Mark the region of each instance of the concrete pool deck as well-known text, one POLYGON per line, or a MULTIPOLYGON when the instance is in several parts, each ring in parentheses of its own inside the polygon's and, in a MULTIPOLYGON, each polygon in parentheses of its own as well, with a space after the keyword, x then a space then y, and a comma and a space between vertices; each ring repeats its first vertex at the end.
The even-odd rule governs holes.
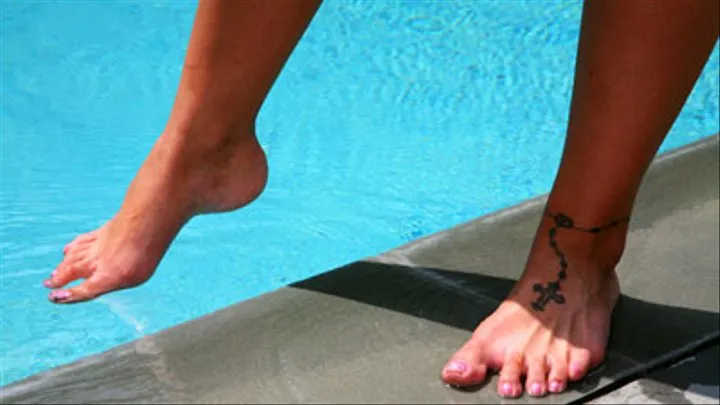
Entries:
POLYGON ((0 389, 1 403, 519 403, 618 402, 651 403, 718 403, 718 344, 720 340, 719 255, 719 137, 715 135, 656 159, 643 185, 634 214, 625 256, 618 268, 624 295, 616 311, 607 362, 581 383, 574 385, 564 394, 537 399, 525 396, 517 400, 504 400, 495 393, 496 378, 476 390, 460 391, 445 387, 437 377, 448 357, 464 342, 479 321, 491 313, 520 274, 545 200, 545 196, 418 240, 378 256, 359 261, 73 363, 33 376, 0 389))

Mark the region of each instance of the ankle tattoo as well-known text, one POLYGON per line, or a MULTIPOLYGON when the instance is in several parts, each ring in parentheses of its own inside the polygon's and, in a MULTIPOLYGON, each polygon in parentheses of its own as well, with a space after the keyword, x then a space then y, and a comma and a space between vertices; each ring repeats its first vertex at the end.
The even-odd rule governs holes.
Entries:
POLYGON ((560 304, 564 304, 565 300, 560 286, 561 282, 565 280, 567 275, 568 263, 566 256, 559 248, 555 239, 558 229, 567 229, 596 234, 622 223, 628 222, 630 218, 623 218, 615 220, 602 227, 582 228, 575 225, 573 219, 562 213, 553 214, 547 211, 547 215, 554 221, 554 225, 549 230, 549 243, 559 260, 560 269, 557 275, 557 281, 548 282, 545 286, 539 283, 533 284, 533 291, 539 294, 538 298, 531 304, 534 311, 544 311, 545 306, 551 301, 560 304))

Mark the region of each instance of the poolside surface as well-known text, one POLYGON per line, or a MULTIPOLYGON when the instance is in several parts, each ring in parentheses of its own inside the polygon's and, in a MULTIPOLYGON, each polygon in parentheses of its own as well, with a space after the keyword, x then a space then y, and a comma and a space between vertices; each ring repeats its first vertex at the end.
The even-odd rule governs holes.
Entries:
MULTIPOLYGON (((480 320, 491 313, 519 275, 545 201, 542 197, 413 242, 376 257, 348 265, 107 351, 3 387, 0 396, 1 403, 317 403, 501 403, 495 391, 495 378, 478 390, 463 392, 444 387, 438 380, 439 371, 449 356, 462 344, 480 320)), ((719 194, 718 136, 713 136, 657 159, 644 182, 631 226, 627 252, 619 267, 624 295, 617 310, 606 364, 565 394, 538 399, 526 397, 510 402, 563 403, 573 402, 718 403, 718 387, 717 360, 720 331, 718 292, 719 194)))

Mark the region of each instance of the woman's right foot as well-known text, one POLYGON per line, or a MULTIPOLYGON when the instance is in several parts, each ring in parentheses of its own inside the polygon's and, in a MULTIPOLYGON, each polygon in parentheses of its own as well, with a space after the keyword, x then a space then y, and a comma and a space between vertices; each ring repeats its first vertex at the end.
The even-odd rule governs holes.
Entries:
POLYGON ((524 273, 507 298, 494 313, 480 324, 468 341, 449 361, 442 373, 442 379, 448 384, 467 387, 482 383, 491 369, 500 371, 498 393, 504 397, 519 397, 525 389, 532 397, 565 391, 569 381, 577 381, 585 377, 589 370, 599 365, 604 359, 610 329, 612 313, 620 294, 618 279, 614 269, 624 249, 627 227, 625 223, 615 222, 618 226, 583 230, 574 226, 571 218, 561 214, 544 218, 535 238, 524 273))
POLYGON ((109 292, 142 284, 151 277, 170 244, 185 223, 195 214, 228 211, 240 208, 254 200, 264 188, 267 178, 267 163, 265 155, 252 132, 238 135, 200 138, 182 134, 162 134, 130 186, 120 210, 111 220, 97 230, 81 235, 65 247, 63 260, 44 285, 55 290, 48 296, 54 303, 70 303, 92 299, 109 292), (62 289, 66 284, 79 279, 86 280, 74 288, 62 289))

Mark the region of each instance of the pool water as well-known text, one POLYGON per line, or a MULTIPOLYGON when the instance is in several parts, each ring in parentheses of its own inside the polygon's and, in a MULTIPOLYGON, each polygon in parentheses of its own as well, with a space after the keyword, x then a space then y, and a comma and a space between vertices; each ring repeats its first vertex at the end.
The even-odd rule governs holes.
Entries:
MULTIPOLYGON (((272 90, 258 120, 259 137, 270 158, 271 174, 267 190, 257 202, 240 212, 196 218, 182 231, 152 280, 140 288, 116 293, 83 305, 59 306, 48 304, 42 282, 60 260, 62 246, 78 234, 100 226, 118 207, 128 184, 166 121, 177 85, 196 5, 195 1, 2 1, 2 69, 0 243, 2 266, 0 273, 0 385, 152 333, 332 268, 379 252, 549 191, 559 161, 569 103, 581 6, 580 2, 548 1, 377 2, 337 0, 325 2, 272 90)), ((717 48, 662 150, 666 151, 718 132, 718 53, 717 48)))

